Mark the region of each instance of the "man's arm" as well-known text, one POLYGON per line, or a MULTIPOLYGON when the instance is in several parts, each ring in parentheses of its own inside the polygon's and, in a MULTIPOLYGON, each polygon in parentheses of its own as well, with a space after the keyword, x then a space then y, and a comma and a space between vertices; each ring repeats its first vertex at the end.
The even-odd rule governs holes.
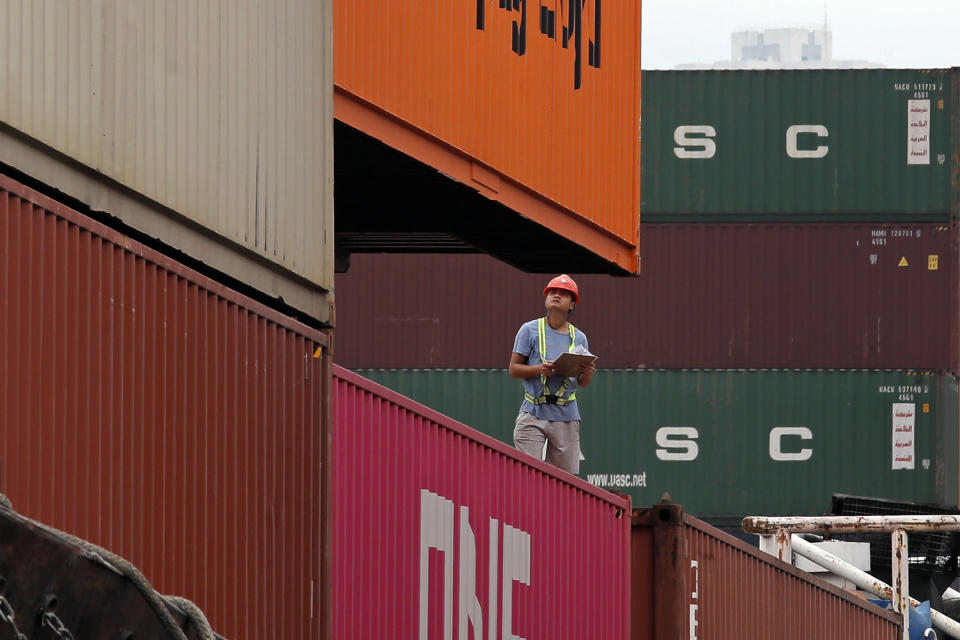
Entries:
POLYGON ((528 358, 522 354, 513 351, 508 370, 511 377, 522 379, 528 379, 542 375, 549 376, 554 375, 553 365, 552 361, 547 361, 539 365, 531 365, 527 364, 528 358))

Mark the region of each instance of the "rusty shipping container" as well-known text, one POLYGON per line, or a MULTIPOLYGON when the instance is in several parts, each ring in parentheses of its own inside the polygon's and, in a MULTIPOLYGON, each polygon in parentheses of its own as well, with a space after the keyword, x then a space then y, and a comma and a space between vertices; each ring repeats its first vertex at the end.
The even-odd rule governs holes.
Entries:
POLYGON ((5 177, 0 177, 0 486, 19 513, 70 532, 124 556, 141 569, 159 592, 186 596, 202 607, 216 631, 230 638, 322 638, 323 585, 322 482, 323 431, 327 425, 330 364, 327 336, 281 315, 5 177))
MULTIPOLYGON (((558 235, 586 248, 610 263, 615 271, 636 273, 640 192, 640 2, 582 2, 446 3, 435 0, 386 6, 374 0, 363 0, 335 4, 334 110, 336 119, 420 161, 558 235)), ((367 190, 374 164, 367 161, 367 190)), ((458 212, 471 216, 461 205, 458 212)), ((501 235, 495 242, 509 241, 501 235)))
POLYGON ((4 0, 0 10, 0 123, 0 161, 48 189, 48 195, 57 191, 252 287, 325 323, 332 323, 333 252, 325 247, 333 242, 333 0, 253 0, 225 5, 210 3, 94 0, 66 4, 48 0, 4 0))
MULTIPOLYGON (((643 272, 637 279, 575 274, 583 299, 571 320, 585 331, 601 368, 925 368, 958 370, 958 238, 956 224, 668 225, 644 224, 643 272)), ((349 368, 505 368, 519 324, 543 313, 542 289, 548 277, 526 274, 484 255, 385 255, 357 256, 349 272, 339 275, 337 362, 349 368), (403 335, 403 340, 371 340, 384 334, 403 335)))
POLYGON ((901 639, 902 635, 900 617, 789 565, 686 514, 680 505, 663 501, 648 509, 634 510, 631 538, 632 637, 636 640, 672 640, 678 638, 759 638, 776 637, 785 640, 806 640, 810 638, 842 638, 846 640, 901 639))
POLYGON ((627 638, 629 631, 629 537, 630 533, 629 498, 609 494, 344 369, 334 365, 332 401, 332 583, 333 634, 337 638, 375 638, 390 630, 391 637, 562 638, 627 638))
POLYGON ((960 69, 861 69, 644 71, 642 208, 645 221, 882 221, 952 221, 960 212, 960 69))

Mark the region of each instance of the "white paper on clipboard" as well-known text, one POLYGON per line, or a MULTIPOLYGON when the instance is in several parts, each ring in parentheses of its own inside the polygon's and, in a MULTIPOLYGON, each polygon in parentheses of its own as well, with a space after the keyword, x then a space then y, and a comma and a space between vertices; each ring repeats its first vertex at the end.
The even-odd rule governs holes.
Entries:
POLYGON ((593 362, 598 358, 581 345, 577 345, 573 351, 564 352, 553 363, 555 372, 566 377, 576 377, 579 372, 580 365, 586 363, 593 362))

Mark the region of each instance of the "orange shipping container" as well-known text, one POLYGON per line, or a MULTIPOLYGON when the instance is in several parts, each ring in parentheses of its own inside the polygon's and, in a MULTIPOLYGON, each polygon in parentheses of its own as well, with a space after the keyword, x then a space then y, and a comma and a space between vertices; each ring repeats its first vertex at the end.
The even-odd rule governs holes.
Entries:
POLYGON ((489 0, 445 4, 436 0, 412 3, 383 3, 373 0, 335 3, 335 117, 459 181, 581 245, 628 272, 638 271, 640 160, 640 2, 489 0))

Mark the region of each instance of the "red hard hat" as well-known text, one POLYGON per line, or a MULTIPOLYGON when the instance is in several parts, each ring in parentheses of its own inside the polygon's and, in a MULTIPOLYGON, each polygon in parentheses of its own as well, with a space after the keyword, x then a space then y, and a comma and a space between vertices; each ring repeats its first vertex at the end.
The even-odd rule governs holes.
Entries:
POLYGON ((558 289, 565 290, 571 293, 573 297, 573 301, 579 303, 579 298, 578 287, 572 278, 564 273, 551 279, 543 291, 545 297, 550 289, 558 289))

